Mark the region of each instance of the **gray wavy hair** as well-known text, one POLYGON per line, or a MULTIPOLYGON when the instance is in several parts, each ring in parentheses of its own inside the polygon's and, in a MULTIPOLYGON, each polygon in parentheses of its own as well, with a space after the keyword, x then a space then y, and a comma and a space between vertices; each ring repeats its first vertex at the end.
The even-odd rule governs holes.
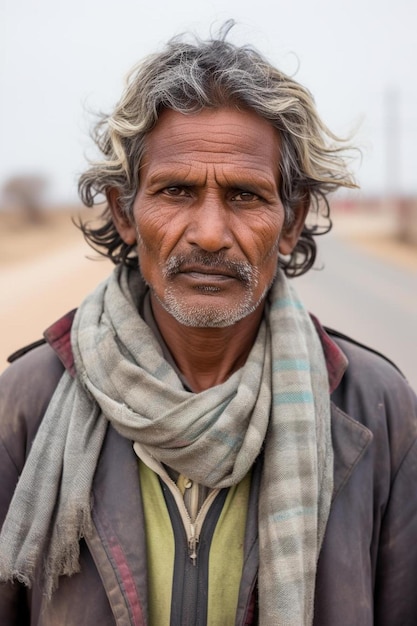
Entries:
MULTIPOLYGON (((197 38, 188 43, 183 36, 172 39, 162 52, 150 56, 134 67, 128 76, 126 87, 121 99, 111 114, 100 119, 93 132, 93 138, 105 158, 94 163, 79 179, 79 193, 84 204, 89 207, 94 205, 98 196, 114 188, 118 189, 120 206, 127 216, 132 216, 134 200, 140 184, 140 167, 146 145, 146 136, 157 123, 163 109, 171 109, 184 114, 196 113, 202 109, 236 105, 252 110, 268 121, 279 131, 281 142, 280 176, 280 195, 285 211, 285 226, 289 225, 299 207, 308 203, 309 209, 326 217, 326 227, 305 226, 291 256, 279 261, 288 276, 302 275, 313 265, 316 255, 316 243, 313 237, 331 229, 330 211, 327 195, 341 187, 357 187, 347 168, 343 153, 349 146, 330 131, 318 116, 312 96, 306 88, 273 66, 257 51, 249 46, 237 46, 225 40, 232 23, 228 21, 218 37, 203 42, 197 38)), ((105 206, 100 227, 93 228, 87 223, 81 223, 80 227, 91 246, 114 262, 137 267, 137 256, 135 246, 124 244, 113 223, 109 207, 105 206)))

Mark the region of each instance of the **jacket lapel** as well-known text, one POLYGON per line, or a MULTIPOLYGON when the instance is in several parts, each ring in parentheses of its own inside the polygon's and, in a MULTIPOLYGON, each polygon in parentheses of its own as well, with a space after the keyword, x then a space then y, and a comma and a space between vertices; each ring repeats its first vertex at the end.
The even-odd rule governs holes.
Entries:
POLYGON ((334 501, 350 477, 356 466, 371 442, 373 437, 372 432, 367 428, 345 413, 332 402, 331 405, 331 417, 332 437, 334 457, 334 483, 332 500, 334 501))

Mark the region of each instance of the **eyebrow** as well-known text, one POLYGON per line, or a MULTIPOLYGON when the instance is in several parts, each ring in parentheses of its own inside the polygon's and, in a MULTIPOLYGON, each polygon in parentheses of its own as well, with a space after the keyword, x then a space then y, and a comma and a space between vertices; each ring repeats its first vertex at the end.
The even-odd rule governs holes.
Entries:
MULTIPOLYGON (((225 180, 224 183, 218 183, 221 188, 240 189, 257 194, 262 191, 265 193, 273 193, 279 190, 279 172, 277 172, 277 178, 272 179, 260 170, 255 174, 249 167, 244 175, 238 172, 222 172, 225 180)), ((170 167, 160 166, 148 175, 147 185, 150 187, 157 186, 175 186, 192 187, 201 185, 198 173, 193 174, 191 170, 191 166, 177 165, 170 167)))

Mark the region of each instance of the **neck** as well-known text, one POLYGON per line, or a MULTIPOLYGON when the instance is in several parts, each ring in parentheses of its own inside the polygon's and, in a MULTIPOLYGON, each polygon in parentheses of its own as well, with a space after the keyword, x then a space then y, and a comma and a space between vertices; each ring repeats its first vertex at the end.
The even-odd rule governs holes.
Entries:
POLYGON ((252 313, 232 326, 221 328, 197 328, 185 326, 181 324, 161 306, 159 302, 151 295, 151 300, 154 317, 160 332, 178 367, 187 380, 193 391, 199 392, 224 382, 236 371, 243 366, 255 341, 264 308, 264 302, 252 313))

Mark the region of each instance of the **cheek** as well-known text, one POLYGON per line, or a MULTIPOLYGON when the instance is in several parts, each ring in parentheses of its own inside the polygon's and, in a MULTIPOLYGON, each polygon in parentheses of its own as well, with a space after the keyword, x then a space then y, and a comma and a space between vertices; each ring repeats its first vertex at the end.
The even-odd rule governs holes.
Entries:
POLYGON ((266 282, 270 282, 275 276, 277 270, 279 254, 278 253, 278 246, 274 244, 273 248, 270 248, 268 254, 263 263, 260 269, 260 274, 263 274, 264 278, 266 282))
POLYGON ((247 239, 248 243, 248 248, 253 263, 260 266, 267 264, 273 263, 277 260, 279 241, 281 230, 280 225, 275 222, 268 221, 266 224, 264 220, 263 228, 259 228, 260 224, 259 223, 251 229, 247 239))
POLYGON ((139 239, 137 249, 138 258, 140 273, 147 284, 153 287, 159 294, 163 288, 164 281, 162 269, 164 264, 157 252, 157 248, 154 249, 148 246, 146 246, 139 239))
POLYGON ((136 211, 135 220, 137 227, 138 240, 140 247, 144 248, 147 252, 154 254, 158 259, 166 257, 171 253, 181 235, 182 230, 181 221, 175 213, 171 212, 167 212, 157 207, 147 208, 146 206, 136 211))
POLYGON ((136 220, 138 247, 140 251, 144 250, 149 253, 156 254, 161 250, 161 246, 165 238, 166 229, 163 221, 157 218, 152 219, 145 215, 139 215, 136 220))
POLYGON ((155 281, 155 272, 159 265, 159 252, 161 247, 160 242, 162 234, 162 226, 156 216, 151 214, 141 206, 141 208, 135 207, 134 217, 137 239, 137 251, 140 269, 143 276, 147 283, 155 281))

